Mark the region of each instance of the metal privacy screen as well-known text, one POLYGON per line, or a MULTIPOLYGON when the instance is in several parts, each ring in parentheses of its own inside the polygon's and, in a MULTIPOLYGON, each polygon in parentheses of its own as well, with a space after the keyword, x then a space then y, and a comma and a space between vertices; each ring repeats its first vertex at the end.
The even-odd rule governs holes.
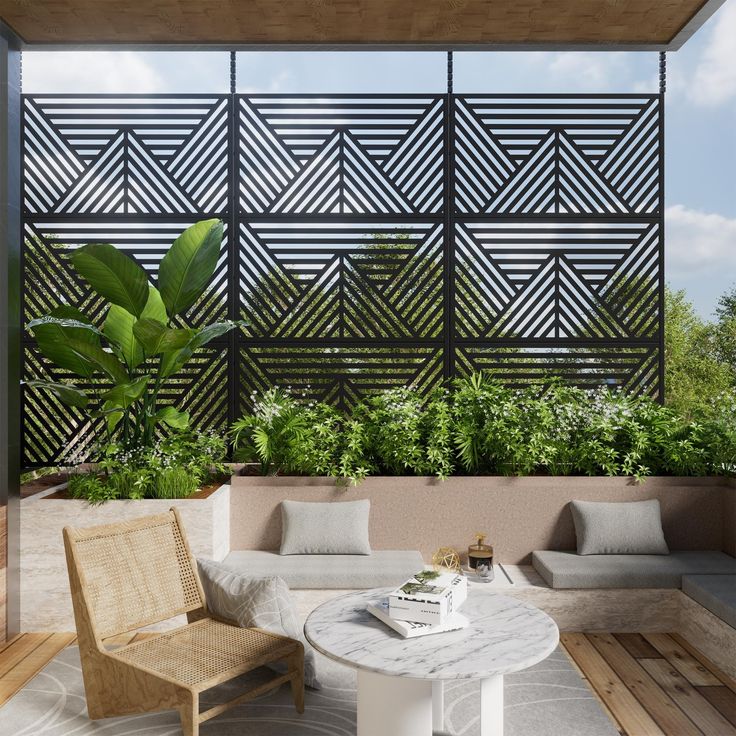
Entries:
MULTIPOLYGON (((222 428, 248 406, 251 393, 276 384, 346 407, 370 391, 408 384, 425 393, 452 376, 483 369, 516 386, 554 375, 579 386, 614 384, 633 392, 659 396, 662 390, 663 288, 663 95, 287 95, 25 96, 23 115, 24 175, 23 324, 61 303, 76 305, 103 320, 102 303, 71 271, 68 252, 88 242, 112 242, 152 272, 179 231, 200 218, 220 217, 227 231, 220 262, 208 295, 192 308, 187 321, 196 325, 228 317, 246 320, 248 327, 206 347, 165 389, 165 396, 190 411, 198 426, 222 428)), ((26 388, 23 407, 23 459, 27 466, 86 459, 101 428, 47 395, 26 388)), ((73 377, 49 364, 24 332, 24 378, 59 380, 73 377)))

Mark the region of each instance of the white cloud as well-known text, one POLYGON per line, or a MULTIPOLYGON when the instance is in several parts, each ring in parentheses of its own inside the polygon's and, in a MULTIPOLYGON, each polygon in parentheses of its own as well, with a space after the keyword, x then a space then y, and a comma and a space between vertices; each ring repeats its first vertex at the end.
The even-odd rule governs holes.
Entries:
POLYGON ((736 5, 733 1, 722 8, 718 14, 705 50, 694 71, 689 89, 689 95, 694 102, 707 106, 713 106, 723 103, 736 95, 736 5))
POLYGON ((668 278, 672 276, 679 279, 700 278, 710 275, 720 277, 728 274, 731 279, 736 271, 736 220, 716 213, 708 213, 688 208, 680 203, 667 208, 665 212, 665 247, 667 258, 666 270, 668 278))
POLYGON ((87 93, 136 93, 145 94, 165 91, 161 75, 138 53, 127 51, 42 52, 32 51, 23 53, 23 91, 30 93, 72 93, 81 91, 87 93))
POLYGON ((548 72, 560 81, 564 81, 572 89, 587 91, 605 91, 611 88, 611 84, 628 72, 626 60, 621 54, 593 52, 569 52, 555 54, 548 66, 548 72))
MULTIPOLYGON (((251 84, 243 86, 238 85, 238 92, 245 94, 272 93, 281 93, 286 91, 290 86, 294 89, 295 85, 293 74, 290 70, 283 70, 273 75, 270 79, 265 78, 266 84, 255 85, 251 84)), ((246 73, 246 79, 250 77, 246 73)))

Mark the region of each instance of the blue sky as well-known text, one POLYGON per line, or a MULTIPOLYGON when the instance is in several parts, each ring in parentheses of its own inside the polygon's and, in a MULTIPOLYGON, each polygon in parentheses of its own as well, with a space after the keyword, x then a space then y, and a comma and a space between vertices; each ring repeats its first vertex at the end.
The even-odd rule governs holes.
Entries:
MULTIPOLYGON (((729 0, 680 51, 668 54, 668 79, 666 129, 666 277, 671 286, 685 289, 700 313, 708 317, 721 293, 736 284, 736 0, 729 0)), ((238 92, 442 92, 445 88, 445 55, 440 53, 362 52, 242 52, 238 54, 238 92)), ((98 52, 25 52, 22 79, 25 92, 227 92, 229 85, 229 59, 226 53, 159 52, 155 53, 102 51, 98 52)), ((455 53, 455 90, 459 92, 657 92, 658 57, 656 53, 632 52, 606 53, 583 52, 569 53, 455 53)))

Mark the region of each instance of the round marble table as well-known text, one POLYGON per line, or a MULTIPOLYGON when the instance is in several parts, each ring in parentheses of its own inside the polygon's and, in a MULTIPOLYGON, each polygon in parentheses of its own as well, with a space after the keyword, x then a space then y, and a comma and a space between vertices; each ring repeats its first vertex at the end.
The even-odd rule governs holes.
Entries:
POLYGON ((358 736, 427 736, 443 728, 443 681, 465 679, 480 681, 480 736, 501 736, 503 732, 503 675, 526 668, 546 658, 558 646, 559 632, 555 623, 547 614, 527 603, 494 592, 472 589, 460 612, 471 621, 466 629, 410 639, 403 638, 365 610, 366 602, 387 596, 389 590, 381 589, 352 593, 333 599, 315 609, 305 622, 305 635, 315 649, 331 659, 356 669, 358 677, 358 736))

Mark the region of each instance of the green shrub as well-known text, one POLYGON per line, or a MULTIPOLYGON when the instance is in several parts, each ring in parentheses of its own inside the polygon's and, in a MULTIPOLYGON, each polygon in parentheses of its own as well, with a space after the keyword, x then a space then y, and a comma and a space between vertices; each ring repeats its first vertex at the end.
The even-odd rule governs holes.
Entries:
POLYGON ((200 487, 223 479, 231 473, 225 463, 228 447, 226 441, 215 433, 199 433, 187 431, 174 434, 159 440, 151 447, 143 447, 126 450, 115 444, 109 444, 104 447, 104 459, 99 463, 97 472, 70 474, 68 490, 70 497, 86 499, 91 503, 101 503, 108 500, 117 499, 164 498, 171 499, 189 497, 200 487))
POLYGON ((333 407, 323 403, 300 401, 289 392, 273 387, 260 396, 251 395, 254 410, 234 423, 231 431, 235 447, 235 459, 244 462, 259 462, 264 475, 277 473, 333 476, 357 481, 369 473, 370 469, 365 463, 363 425, 339 412, 333 407))
POLYGON ((336 476, 357 481, 369 474, 433 475, 443 479, 454 473, 520 475, 536 474, 633 476, 639 480, 649 475, 732 475, 736 469, 736 405, 733 397, 720 397, 715 407, 696 420, 688 418, 647 398, 639 398, 603 387, 586 391, 556 382, 520 389, 509 388, 480 373, 454 381, 450 390, 437 390, 424 400, 411 388, 393 389, 368 397, 346 414, 324 404, 305 401, 274 387, 260 397, 252 395, 254 411, 234 424, 233 433, 241 458, 260 461, 262 472, 336 476))
POLYGON ((168 499, 185 498, 195 493, 199 486, 199 482, 197 476, 192 474, 187 468, 180 466, 164 467, 157 475, 152 490, 153 497, 157 498, 168 499))

